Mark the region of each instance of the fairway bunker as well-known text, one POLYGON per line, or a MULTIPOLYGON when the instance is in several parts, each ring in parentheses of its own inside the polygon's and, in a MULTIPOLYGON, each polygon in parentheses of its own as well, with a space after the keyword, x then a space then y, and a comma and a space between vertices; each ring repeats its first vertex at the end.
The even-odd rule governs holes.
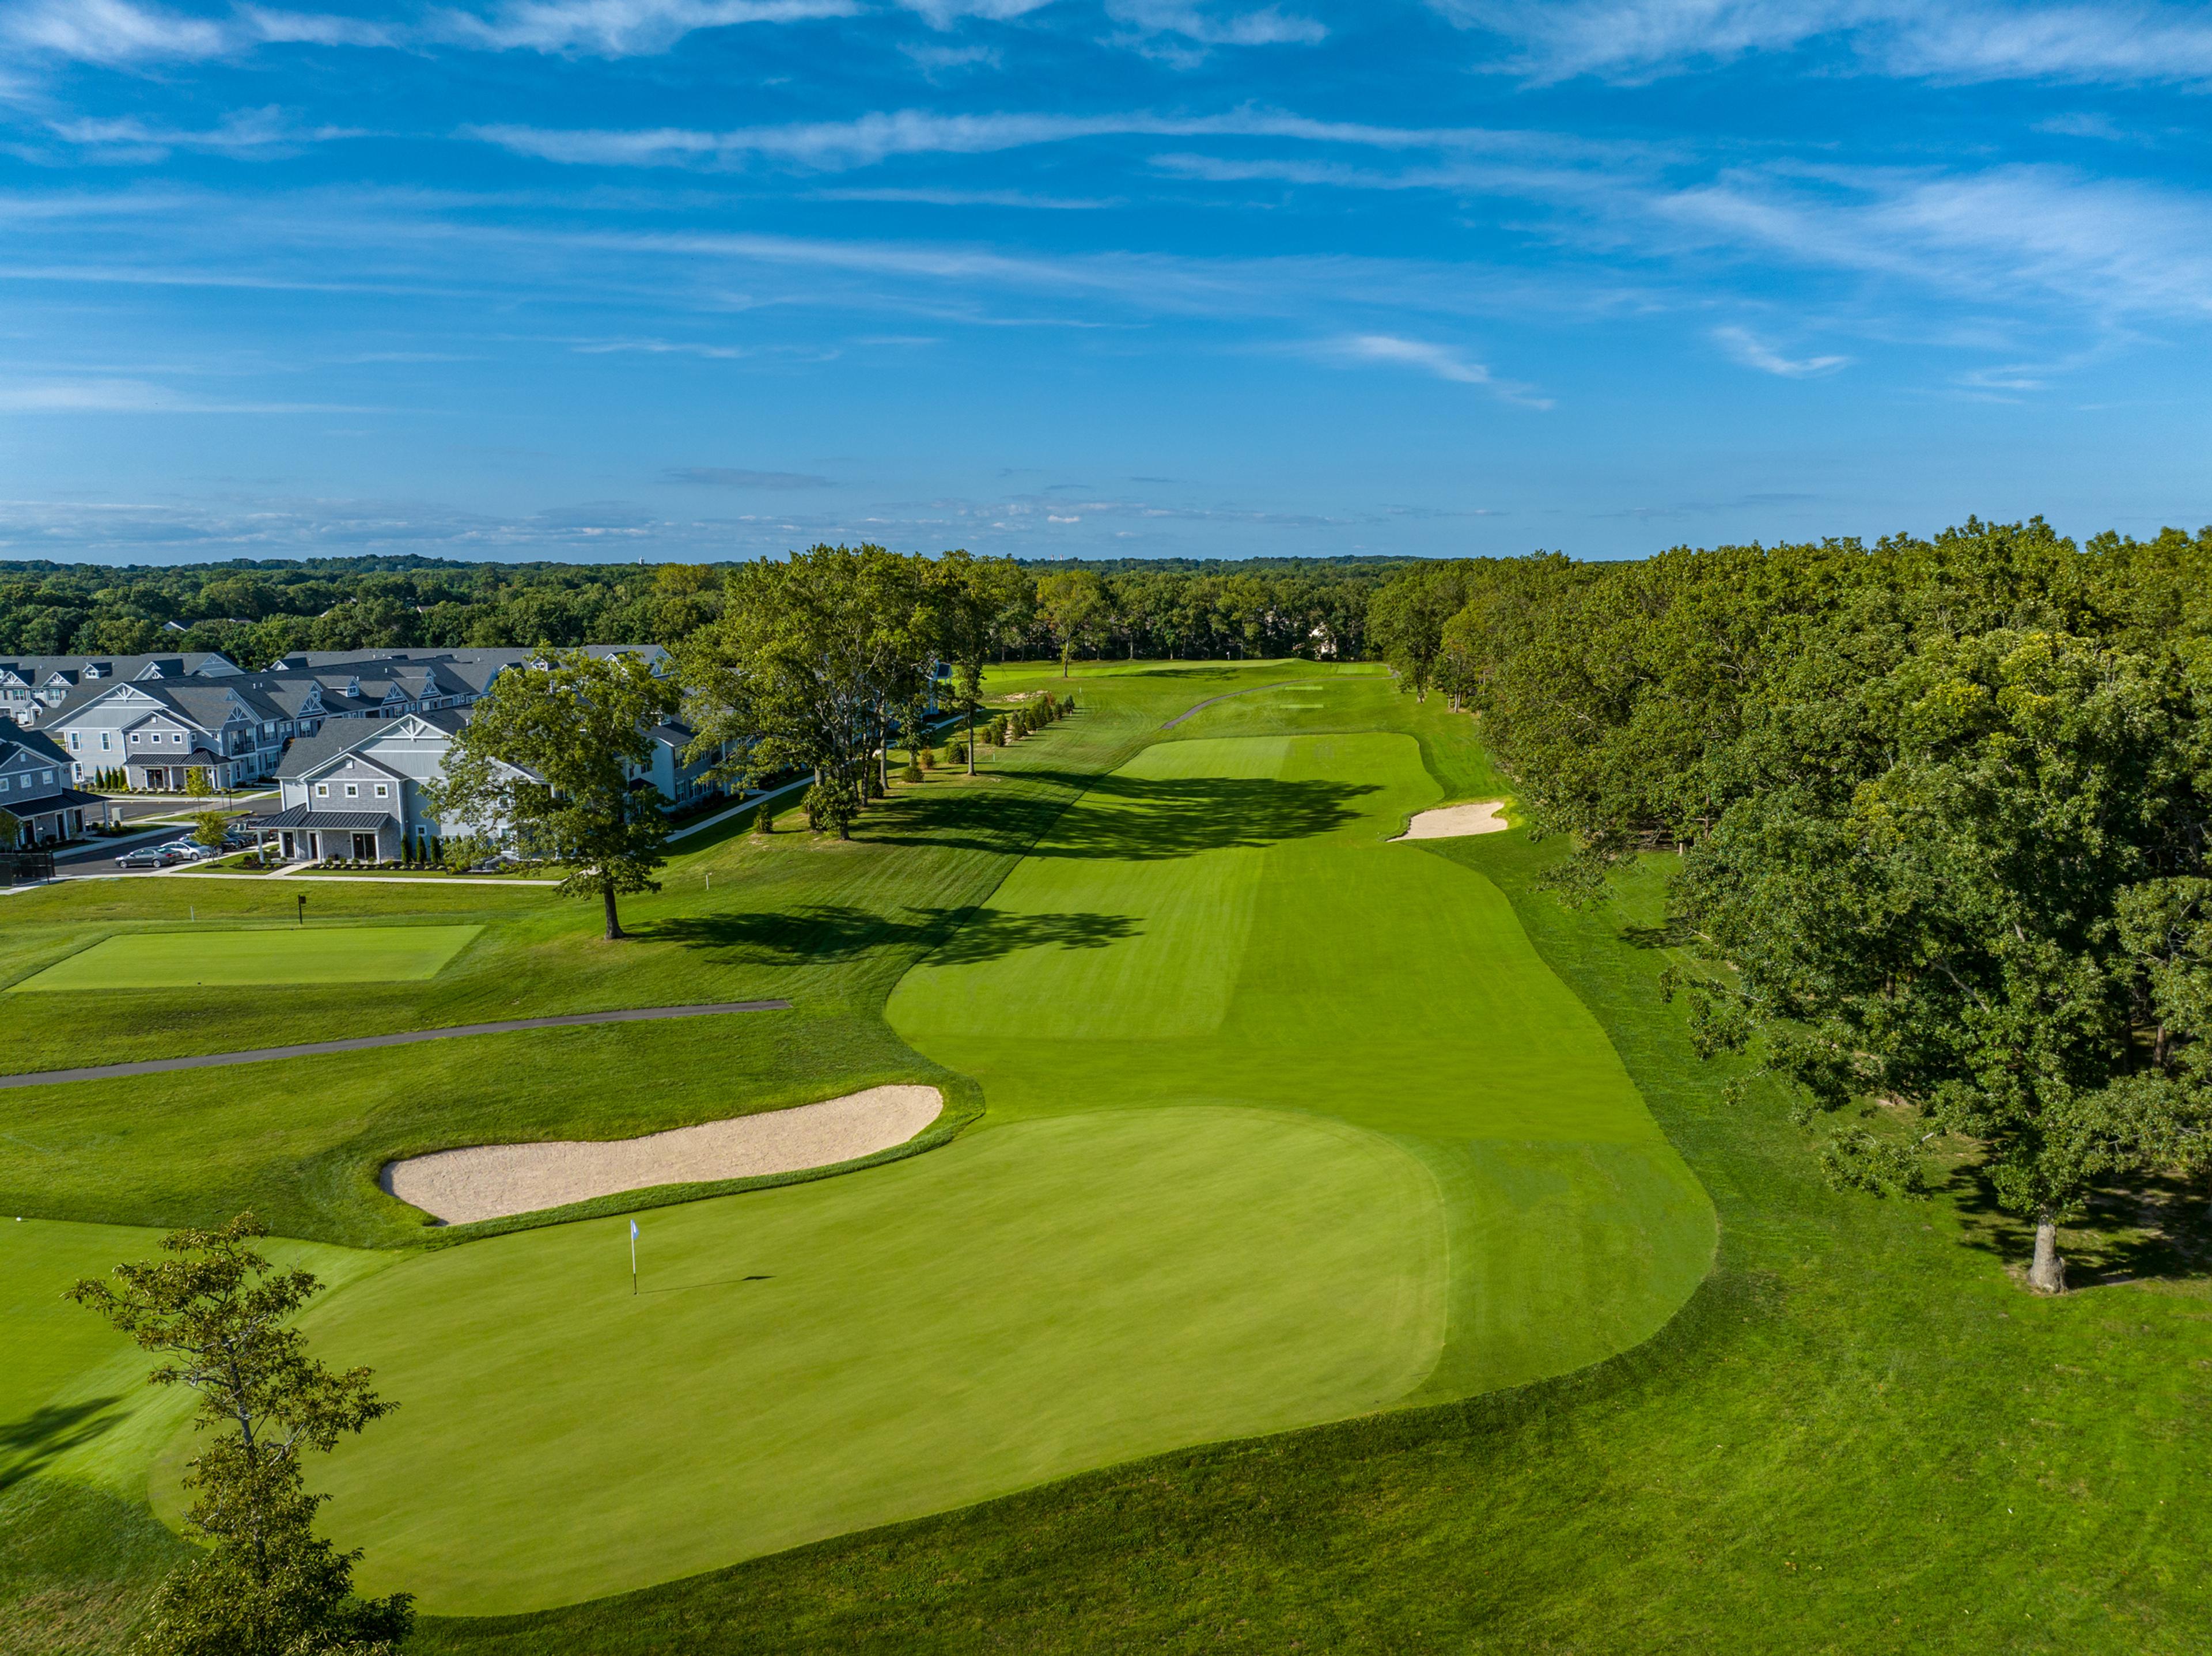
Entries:
POLYGON ((1493 800, 1438 807, 1413 814, 1406 832, 1390 842, 1470 836, 1505 831, 1510 825, 1502 816, 1503 800, 1493 800))
POLYGON ((812 1104, 680 1128, 623 1141, 563 1141, 472 1147, 439 1152, 387 1163, 380 1180, 386 1192, 447 1223, 465 1223, 555 1208, 611 1194, 668 1185, 711 1182, 807 1169, 851 1161, 905 1143, 939 1117, 943 1101, 936 1088, 890 1084, 812 1104))

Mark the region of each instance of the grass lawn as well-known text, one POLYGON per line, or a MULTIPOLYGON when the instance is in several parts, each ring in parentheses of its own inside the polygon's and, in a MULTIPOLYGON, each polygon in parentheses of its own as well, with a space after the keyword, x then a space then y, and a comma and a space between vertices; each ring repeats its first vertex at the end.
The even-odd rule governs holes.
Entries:
MULTIPOLYGON (((356 925, 483 925, 436 983, 137 992, 127 1006, 0 996, 0 1040, 55 1065, 675 999, 792 998, 774 1017, 555 1032, 339 1058, 0 1095, 0 1217, 217 1219, 248 1198, 292 1234, 386 1246, 316 1254, 350 1283, 313 1316, 332 1360, 371 1362, 404 1409, 325 1467, 339 1543, 368 1546, 365 1580, 424 1592, 434 1608, 556 1607, 428 1621, 414 1656, 1114 1649, 2195 1653, 2210 1644, 2212 1298, 2185 1253, 2097 1231, 2067 1239, 2111 1285, 2042 1301, 2011 1278, 2021 1247, 1966 1167, 1937 1199, 1904 1204, 1827 1191, 1779 1095, 1728 1096, 1657 992, 1668 858, 1653 858, 1607 910, 1569 912, 1534 884, 1559 849, 1513 835, 1387 846, 1411 810, 1504 792, 1461 714, 1399 696, 1373 673, 1297 664, 1081 667, 1077 717, 871 812, 852 843, 711 831, 685 843, 660 895, 625 907, 637 944, 601 944, 592 909, 539 890, 319 885, 320 915, 356 925), (861 1174, 642 1215, 649 1294, 629 1300, 620 1222, 589 1221, 423 1253, 390 1246, 424 1234, 369 1181, 382 1156, 490 1137, 619 1136, 841 1090, 856 1079, 933 1079, 989 1107, 953 1145, 861 1174)), ((143 1361, 83 1343, 44 1360, 2 1441, 33 1447, 0 1495, 0 1651, 112 1651, 174 1544, 145 1505, 159 1410, 69 1416, 143 1361)), ((146 881, 11 899, 0 982, 18 980, 110 936, 180 930, 187 896, 233 927, 289 918, 288 883, 146 881)), ((82 1225, 0 1267, 58 1282, 149 1239, 82 1225)), ((994 675, 994 691, 1063 687, 1041 667, 994 675)))
POLYGON ((1095 1465, 1243 1433, 1301 1426, 1386 1404, 1415 1386, 1436 1361, 1443 1331, 1443 1238, 1425 1169, 1384 1139, 1323 1120, 1197 1109, 1112 1113, 1024 1124, 861 1174, 669 1209, 641 1217, 642 1294, 631 1296, 624 1221, 595 1221, 502 1237, 412 1259, 340 1297, 308 1325, 331 1362, 369 1363, 401 1410, 317 1471, 336 1532, 368 1550, 364 1583, 412 1590, 435 1612, 493 1613, 593 1597, 848 1531, 957 1506, 1095 1465))
POLYGON ((111 936, 9 986, 10 992, 94 992, 118 989, 174 989, 276 985, 424 981, 434 977, 483 931, 482 925, 226 929, 214 925, 180 931, 142 931, 111 936))
MULTIPOLYGON (((992 1124, 1085 1110, 1207 1103, 1325 1114, 1396 1139, 1430 1168, 1452 1240, 1452 1338, 1427 1392, 1443 1398, 1531 1380, 1593 1362, 1646 1337, 1688 1296, 1711 1261, 1711 1208, 1649 1114, 1595 1020, 1535 955, 1509 903, 1481 875, 1385 840, 1438 793, 1411 736, 1373 730, 1358 734, 1226 736, 1159 743, 1094 785, 1012 872, 975 925, 986 935, 1024 938, 1021 947, 967 949, 958 937, 898 985, 888 1015, 911 1045, 983 1085, 992 1124)), ((1318 688, 1217 703, 1199 718, 1278 719, 1284 694, 1324 701, 1318 688)))

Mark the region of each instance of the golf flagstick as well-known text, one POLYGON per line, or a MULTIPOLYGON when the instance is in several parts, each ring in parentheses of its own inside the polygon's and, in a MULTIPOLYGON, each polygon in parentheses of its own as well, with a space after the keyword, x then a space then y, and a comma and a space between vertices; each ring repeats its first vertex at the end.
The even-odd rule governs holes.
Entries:
POLYGON ((632 1218, 629 1226, 630 1242, 634 1297, 637 1293, 637 1263, 636 1252, 639 1227, 635 1220, 632 1218))

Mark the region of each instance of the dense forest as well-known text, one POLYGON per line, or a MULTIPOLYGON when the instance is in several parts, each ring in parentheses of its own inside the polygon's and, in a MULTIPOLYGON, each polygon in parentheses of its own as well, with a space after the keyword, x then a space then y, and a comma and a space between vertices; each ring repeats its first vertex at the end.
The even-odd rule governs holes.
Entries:
MULTIPOLYGON (((292 652, 397 646, 522 646, 605 642, 678 643, 721 615, 730 565, 495 564, 404 556, 127 567, 21 561, 0 567, 0 656, 218 649, 250 669, 292 652)), ((1001 563, 1027 577, 1008 585, 1030 591, 1043 577, 1073 572, 1099 591, 1084 630, 1084 654, 1237 659, 1318 653, 1355 659, 1364 650, 1366 599, 1405 560, 1324 559, 1001 563)), ((995 641, 997 654, 1018 658, 1055 653, 1062 641, 1031 599, 1010 611, 995 641)))
POLYGON ((1796 1091, 1805 1119, 1834 1123, 1820 1154, 1837 1183, 1904 1197, 1922 1189, 1936 1156, 1961 1158, 1992 1198, 2036 1227, 2035 1286, 2063 1287, 2057 1226, 2212 1166, 2212 532, 2070 543, 2039 520, 2007 526, 1972 522, 1931 538, 1674 551, 1641 562, 1588 566, 1557 557, 1438 563, 1400 575, 1370 606, 1370 632, 1412 694, 1440 694, 1472 710, 1537 833, 1567 835, 1576 848, 1558 878, 1571 900, 1602 899, 1611 864, 1654 850, 1680 856, 1671 925, 1694 964, 1676 978, 1711 1047, 1754 1050, 1796 1091))

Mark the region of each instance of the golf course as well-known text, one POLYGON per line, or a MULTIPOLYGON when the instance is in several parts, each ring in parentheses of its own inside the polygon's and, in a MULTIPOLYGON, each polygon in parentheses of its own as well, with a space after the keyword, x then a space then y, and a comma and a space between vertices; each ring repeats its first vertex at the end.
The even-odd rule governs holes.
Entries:
POLYGON ((251 1209, 327 1287, 300 1325, 334 1366, 366 1365, 397 1410, 310 1469, 363 1592, 414 1593, 424 1621, 407 1649, 451 1653, 1170 1648, 2189 1651, 2212 1629, 2202 1574, 2212 1307, 2199 1281, 2126 1267, 2124 1238, 2069 1242, 2112 1284, 2049 1301, 2018 1294, 1996 1259, 2008 1222, 1961 1187, 1913 1205, 1830 1190, 1777 1091, 1693 1053, 1683 1010, 1661 993, 1668 855, 1632 864, 1603 907, 1569 907, 1541 883, 1565 847, 1516 832, 1402 840, 1419 811, 1510 797, 1463 715, 1370 666, 1293 661, 994 669, 993 701, 1073 690, 1076 712, 981 761, 901 783, 843 839, 732 821, 672 845, 659 893, 624 900, 625 942, 547 887, 319 881, 303 920, 287 880, 72 881, 0 898, 0 1042, 11 1073, 618 1009, 788 1002, 779 1010, 482 1034, 410 1046, 0 1090, 0 1651, 119 1651, 151 1583, 179 1556, 188 1402, 142 1385, 149 1358, 60 1294, 189 1226, 251 1209), (387 1162, 467 1146, 629 1138, 899 1083, 938 1088, 945 1111, 914 1139, 851 1164, 622 1192, 557 1210, 442 1226, 386 1192, 387 1162))

